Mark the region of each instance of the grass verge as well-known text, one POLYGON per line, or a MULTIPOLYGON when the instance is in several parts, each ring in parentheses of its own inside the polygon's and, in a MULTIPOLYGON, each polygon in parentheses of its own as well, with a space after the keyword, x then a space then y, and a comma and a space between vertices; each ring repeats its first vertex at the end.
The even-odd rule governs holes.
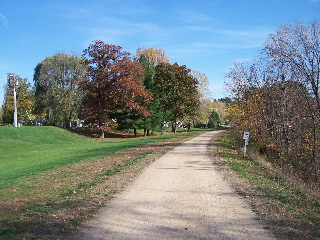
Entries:
POLYGON ((120 191, 137 176, 142 169, 158 157, 190 137, 203 133, 203 131, 193 131, 189 133, 183 133, 153 137, 132 139, 94 140, 79 136, 61 129, 48 127, 32 128, 27 127, 18 129, 0 127, 1 135, 0 140, 3 148, 0 150, 0 154, 4 154, 0 161, 2 167, 0 180, 1 184, 0 199, 0 239, 68 239, 81 223, 106 204, 120 191))
POLYGON ((236 174, 241 180, 233 180, 231 184, 236 188, 236 190, 248 200, 261 219, 267 220, 268 226, 274 233, 277 238, 282 239, 320 239, 320 199, 314 195, 312 196, 298 187, 273 167, 264 159, 258 155, 253 159, 244 158, 240 152, 235 149, 235 145, 228 131, 222 135, 217 143, 219 153, 223 162, 227 164, 236 174))

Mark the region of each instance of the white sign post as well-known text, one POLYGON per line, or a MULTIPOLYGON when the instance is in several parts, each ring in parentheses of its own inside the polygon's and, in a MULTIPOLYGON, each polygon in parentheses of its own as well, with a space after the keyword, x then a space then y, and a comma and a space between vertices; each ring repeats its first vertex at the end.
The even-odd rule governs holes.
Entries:
POLYGON ((244 144, 244 157, 246 157, 246 149, 248 144, 249 146, 250 132, 249 131, 245 131, 243 137, 244 141, 245 139, 244 144))

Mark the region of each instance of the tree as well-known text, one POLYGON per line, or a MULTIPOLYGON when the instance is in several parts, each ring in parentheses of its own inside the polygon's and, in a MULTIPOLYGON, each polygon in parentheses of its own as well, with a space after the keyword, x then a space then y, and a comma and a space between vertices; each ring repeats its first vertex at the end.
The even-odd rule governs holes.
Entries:
POLYGON ((194 119, 196 123, 198 126, 202 126, 203 124, 207 124, 209 119, 209 116, 212 110, 212 107, 210 107, 212 100, 211 94, 208 88, 209 84, 209 83, 208 79, 206 75, 197 70, 191 71, 191 75, 198 81, 198 87, 197 85, 200 103, 200 107, 199 105, 200 110, 195 119, 194 119))
POLYGON ((0 124, 3 124, 3 109, 1 106, 0 111, 0 124))
POLYGON ((73 119, 77 119, 80 110, 81 102, 83 95, 78 83, 82 79, 86 76, 89 67, 84 63, 84 58, 64 53, 59 53, 57 54, 46 58, 37 65, 34 76, 36 107, 36 113, 41 116, 46 116, 47 124, 54 125, 64 125, 64 127, 69 128, 73 119))
POLYGON ((198 89, 200 101, 202 103, 207 102, 207 101, 212 99, 211 93, 208 88, 209 84, 208 77, 204 74, 197 70, 195 70, 191 72, 191 74, 196 80, 197 78, 198 84, 198 89))
POLYGON ((177 126, 177 121, 182 119, 187 115, 191 116, 195 116, 197 114, 199 106, 198 81, 190 74, 191 70, 184 65, 180 66, 176 63, 172 65, 168 63, 161 63, 156 67, 155 72, 155 89, 156 98, 158 98, 160 103, 160 109, 166 113, 170 113, 170 120, 173 126, 173 130, 176 134, 177 126))
POLYGON ((210 128, 219 127, 221 124, 221 122, 219 114, 217 110, 215 108, 211 113, 210 117, 209 118, 208 127, 210 128))
POLYGON ((119 46, 106 44, 102 41, 94 41, 84 52, 84 56, 90 66, 90 72, 87 78, 80 83, 85 95, 82 108, 83 115, 87 123, 93 124, 97 124, 100 130, 100 137, 104 139, 104 133, 116 125, 115 120, 110 116, 116 111, 125 111, 129 112, 134 111, 143 116, 147 116, 149 114, 145 106, 152 100, 152 94, 146 91, 142 83, 144 76, 144 70, 138 62, 132 61, 129 52, 121 51, 122 47, 119 46))
POLYGON ((225 119, 226 114, 227 104, 225 102, 217 100, 214 100, 212 103, 212 109, 216 110, 218 112, 220 120, 220 123, 225 124, 226 121, 226 117, 225 119))
POLYGON ((227 76, 233 80, 228 85, 234 101, 228 107, 228 116, 232 121, 233 128, 240 137, 244 130, 249 130, 253 139, 262 144, 271 158, 284 169, 294 169, 296 174, 300 174, 305 180, 320 182, 320 149, 319 142, 320 134, 319 130, 320 118, 319 86, 320 76, 320 24, 315 21, 308 25, 300 23, 285 24, 276 29, 274 33, 270 34, 260 55, 253 63, 236 63, 227 76))
MULTIPOLYGON (((154 98, 153 99, 147 106, 147 108, 149 112, 150 113, 148 117, 144 117, 143 120, 144 124, 139 125, 144 127, 144 133, 145 135, 149 135, 150 133, 149 129, 154 130, 160 127, 157 126, 160 126, 163 121, 162 113, 159 107, 159 103, 158 99, 154 98)), ((136 59, 144 69, 145 76, 143 81, 143 85, 147 91, 152 93, 155 98, 154 92, 155 90, 154 82, 155 70, 155 63, 151 62, 145 54, 140 54, 136 59)))
POLYGON ((299 22, 288 24, 284 24, 276 29, 275 33, 270 34, 269 38, 266 42, 263 52, 269 61, 269 67, 273 69, 274 72, 280 72, 282 78, 284 79, 297 81, 309 87, 317 103, 317 107, 320 111, 319 87, 320 79, 320 22, 315 21, 307 25, 299 22))
POLYGON ((318 129, 320 121, 319 117, 320 113, 320 98, 319 93, 320 71, 320 22, 314 21, 309 24, 304 24, 299 22, 288 24, 284 24, 277 29, 274 33, 270 34, 269 38, 266 42, 263 51, 264 56, 268 61, 268 68, 279 74, 277 80, 284 82, 290 80, 296 81, 301 84, 304 88, 308 89, 313 97, 314 101, 311 100, 308 94, 303 91, 300 93, 302 97, 301 100, 306 103, 307 108, 309 112, 307 115, 310 120, 312 128, 308 136, 312 136, 312 139, 309 144, 308 151, 312 153, 312 155, 307 174, 313 176, 317 179, 320 179, 320 151, 318 142, 320 133, 318 129))
POLYGON ((3 111, 2 116, 2 122, 8 124, 12 124, 14 120, 14 84, 16 84, 15 88, 16 88, 17 109, 18 121, 20 123, 31 123, 32 119, 32 113, 34 105, 34 101, 33 97, 34 95, 30 84, 27 79, 23 79, 18 75, 10 73, 7 78, 7 83, 5 87, 5 96, 2 108, 3 111))
POLYGON ((163 49, 156 49, 152 47, 148 48, 144 47, 140 47, 137 51, 136 57, 135 59, 140 63, 143 68, 145 73, 145 77, 143 83, 147 91, 152 92, 154 97, 153 101, 148 104, 147 108, 150 113, 150 115, 144 118, 144 124, 140 125, 144 127, 145 135, 150 135, 149 130, 158 130, 162 129, 165 116, 165 114, 160 108, 160 101, 156 98, 155 89, 155 68, 158 64, 163 63, 170 63, 170 58, 168 57, 163 49))
POLYGON ((145 56, 154 67, 162 63, 170 63, 170 59, 169 56, 167 56, 165 51, 162 49, 156 49, 152 47, 146 48, 148 47, 141 47, 137 49, 136 58, 138 59, 143 55, 145 56))

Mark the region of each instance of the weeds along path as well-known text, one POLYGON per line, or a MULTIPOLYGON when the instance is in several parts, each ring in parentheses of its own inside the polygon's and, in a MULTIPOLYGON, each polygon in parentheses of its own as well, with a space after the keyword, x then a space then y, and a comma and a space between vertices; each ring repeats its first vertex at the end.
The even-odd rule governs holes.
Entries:
POLYGON ((165 154, 143 171, 141 175, 121 194, 112 201, 109 206, 84 225, 81 232, 77 234, 74 239, 94 240, 99 239, 115 239, 119 240, 128 239, 132 240, 157 239, 250 239, 275 239, 263 227, 262 223, 258 221, 256 216, 242 198, 232 190, 230 186, 222 179, 208 154, 207 146, 210 140, 217 132, 208 132, 187 141, 165 154))

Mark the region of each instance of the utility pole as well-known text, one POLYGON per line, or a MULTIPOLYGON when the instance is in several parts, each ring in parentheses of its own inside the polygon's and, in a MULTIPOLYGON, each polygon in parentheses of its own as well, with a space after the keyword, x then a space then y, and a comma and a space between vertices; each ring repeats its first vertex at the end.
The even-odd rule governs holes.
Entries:
POLYGON ((14 127, 18 127, 17 112, 17 105, 16 92, 16 88, 18 85, 18 81, 16 79, 15 74, 11 74, 9 75, 13 78, 14 92, 14 127))

